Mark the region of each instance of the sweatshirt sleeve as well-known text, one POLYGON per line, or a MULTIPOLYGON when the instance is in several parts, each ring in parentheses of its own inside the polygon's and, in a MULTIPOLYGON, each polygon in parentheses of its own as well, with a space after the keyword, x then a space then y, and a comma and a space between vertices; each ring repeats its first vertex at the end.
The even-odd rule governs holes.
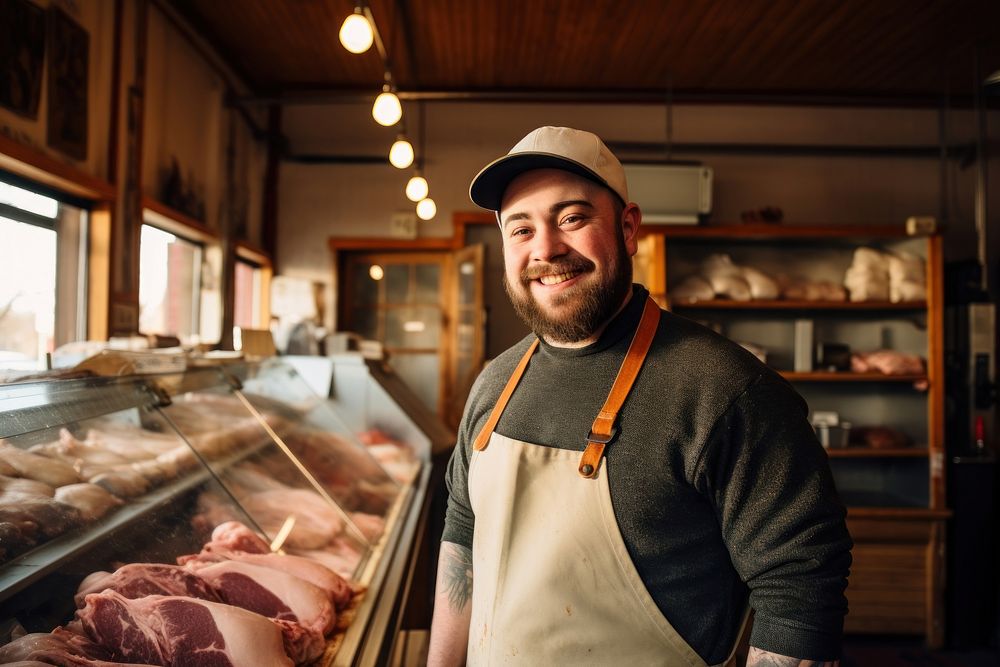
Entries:
POLYGON ((808 660, 833 660, 838 658, 847 603, 844 593, 851 560, 852 542, 846 527, 846 513, 836 493, 827 458, 807 420, 806 404, 785 381, 770 373, 763 373, 733 403, 716 423, 702 453, 694 484, 713 501, 732 562, 750 590, 749 602, 755 613, 750 644, 763 650, 808 660))

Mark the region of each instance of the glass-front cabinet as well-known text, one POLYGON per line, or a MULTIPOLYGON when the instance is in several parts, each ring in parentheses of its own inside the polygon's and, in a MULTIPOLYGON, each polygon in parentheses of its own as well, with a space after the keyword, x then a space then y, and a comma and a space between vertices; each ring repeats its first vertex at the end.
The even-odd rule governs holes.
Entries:
POLYGON ((376 662, 385 651, 395 623, 421 515, 425 508, 429 458, 401 439, 375 438, 350 423, 367 421, 365 415, 344 418, 333 401, 317 396, 292 366, 275 360, 198 368, 170 374, 47 381, 0 385, 0 664, 25 660, 82 665, 81 659, 140 664, 180 664, 193 652, 218 651, 220 664, 249 664, 241 648, 253 634, 256 664, 355 664, 376 662))

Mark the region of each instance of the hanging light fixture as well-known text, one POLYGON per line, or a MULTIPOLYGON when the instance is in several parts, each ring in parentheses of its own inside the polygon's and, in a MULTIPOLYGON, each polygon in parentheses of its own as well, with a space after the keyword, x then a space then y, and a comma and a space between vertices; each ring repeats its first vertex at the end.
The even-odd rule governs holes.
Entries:
POLYGON ((400 169, 404 169, 410 166, 414 160, 414 153, 412 145, 406 139, 403 135, 398 135, 397 139, 390 149, 389 156, 389 160, 392 165, 400 169))
POLYGON ((416 167, 412 176, 407 183, 405 193, 408 199, 413 202, 419 202, 427 197, 429 193, 429 185, 422 172, 422 168, 424 157, 425 117, 423 102, 418 103, 419 111, 418 140, 418 151, 416 167))
POLYGON ((352 53, 359 54, 365 52, 372 46, 374 39, 374 32, 360 5, 355 7, 354 12, 345 19, 339 31, 339 38, 342 45, 352 53))
POLYGON ((432 198, 425 198, 419 202, 416 207, 416 212, 418 217, 423 220, 431 220, 436 214, 436 205, 432 198))
POLYGON ((421 174, 421 170, 417 169, 406 185, 405 192, 408 199, 414 202, 418 202, 426 198, 429 192, 429 186, 426 180, 421 174))
POLYGON ((379 124, 389 127, 394 125, 399 122, 402 116, 402 109, 400 101, 393 91, 389 83, 385 83, 383 87, 383 92, 376 97, 372 109, 372 116, 379 124))

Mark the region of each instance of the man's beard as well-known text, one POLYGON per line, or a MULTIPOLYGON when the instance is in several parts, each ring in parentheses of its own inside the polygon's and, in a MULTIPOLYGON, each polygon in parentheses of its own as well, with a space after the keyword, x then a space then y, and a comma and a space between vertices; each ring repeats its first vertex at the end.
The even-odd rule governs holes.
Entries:
POLYGON ((548 314, 531 293, 529 283, 541 275, 577 272, 591 272, 595 267, 593 262, 581 256, 575 256, 540 267, 524 268, 519 277, 523 293, 514 292, 505 272, 503 279, 504 288, 518 316, 539 336, 549 341, 565 343, 574 343, 590 338, 599 327, 607 322, 623 304, 632 284, 632 264, 625 245, 621 230, 616 236, 616 258, 608 273, 597 280, 570 288, 569 293, 556 296, 552 301, 552 306, 561 310, 559 315, 548 314))

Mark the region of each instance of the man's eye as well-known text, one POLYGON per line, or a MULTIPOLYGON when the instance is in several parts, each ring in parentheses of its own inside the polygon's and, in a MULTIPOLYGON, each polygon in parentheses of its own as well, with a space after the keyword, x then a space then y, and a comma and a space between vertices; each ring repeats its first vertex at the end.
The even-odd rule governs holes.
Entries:
POLYGON ((523 228, 516 228, 510 232, 510 236, 512 237, 525 235, 529 233, 529 229, 521 227, 523 228))
POLYGON ((561 220, 560 225, 569 225, 578 223, 583 220, 583 216, 577 214, 573 214, 565 217, 561 220))

